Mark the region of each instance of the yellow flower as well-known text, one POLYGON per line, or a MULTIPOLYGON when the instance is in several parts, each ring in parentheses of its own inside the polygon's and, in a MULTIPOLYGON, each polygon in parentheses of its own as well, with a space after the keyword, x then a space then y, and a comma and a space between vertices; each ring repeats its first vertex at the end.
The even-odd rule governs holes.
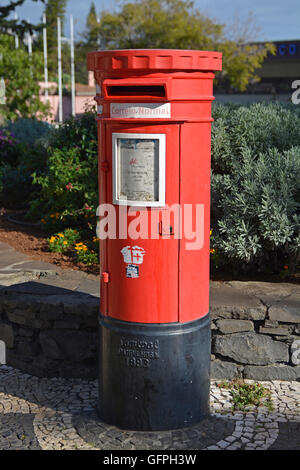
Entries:
POLYGON ((95 236, 94 236, 92 241, 96 243, 98 240, 99 242, 99 238, 95 236))
POLYGON ((212 230, 210 230, 210 235, 212 235, 212 230))
POLYGON ((52 236, 49 241, 51 243, 53 243, 56 239, 56 237, 54 236, 52 236))
POLYGON ((47 224, 46 223, 45 219, 41 219, 41 221, 43 224, 47 224))
POLYGON ((59 233, 57 234, 58 236, 63 238, 64 236, 64 234, 63 233, 59 233))
POLYGON ((66 245, 69 243, 66 241, 64 241, 63 244, 66 245))
POLYGON ((210 249, 210 253, 213 254, 215 253, 215 249, 210 249))

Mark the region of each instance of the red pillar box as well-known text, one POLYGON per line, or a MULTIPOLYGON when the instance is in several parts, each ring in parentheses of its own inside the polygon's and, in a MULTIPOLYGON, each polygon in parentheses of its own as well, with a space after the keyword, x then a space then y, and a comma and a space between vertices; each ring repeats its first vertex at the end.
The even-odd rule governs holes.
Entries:
POLYGON ((175 50, 120 50, 88 53, 88 69, 94 71, 97 87, 99 154, 99 181, 100 203, 98 210, 99 221, 101 285, 99 366, 99 415, 105 421, 125 429, 146 430, 174 429, 196 424, 207 414, 209 406, 210 358, 209 281, 211 108, 214 71, 221 70, 221 54, 216 52, 175 50))

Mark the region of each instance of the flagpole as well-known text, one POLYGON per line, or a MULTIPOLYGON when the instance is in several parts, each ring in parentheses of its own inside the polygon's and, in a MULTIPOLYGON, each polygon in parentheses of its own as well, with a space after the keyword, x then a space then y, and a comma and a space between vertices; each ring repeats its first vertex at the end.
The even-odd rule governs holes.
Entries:
MULTIPOLYGON (((18 49, 19 47, 19 38, 16 32, 15 35, 15 48, 18 49)), ((18 20, 18 16, 16 12, 15 11, 14 16, 15 20, 18 20)))
POLYGON ((63 120, 63 113, 62 92, 62 69, 61 48, 61 20, 58 16, 57 21, 57 33, 58 53, 58 82, 59 102, 59 122, 61 123, 63 120))
POLYGON ((43 29, 43 43, 44 63, 44 69, 45 89, 45 96, 47 102, 49 100, 48 95, 48 70, 47 51, 47 39, 46 20, 46 16, 47 15, 43 14, 43 22, 45 26, 43 29))
POLYGON ((73 15, 70 15, 70 45, 71 65, 71 84, 72 104, 72 115, 74 118, 76 114, 75 105, 75 76, 74 55, 74 26, 73 15))
MULTIPOLYGON (((27 34, 28 48, 28 52, 30 57, 32 57, 32 38, 29 30, 27 34)), ((30 21, 28 18, 27 20, 28 24, 30 21)))

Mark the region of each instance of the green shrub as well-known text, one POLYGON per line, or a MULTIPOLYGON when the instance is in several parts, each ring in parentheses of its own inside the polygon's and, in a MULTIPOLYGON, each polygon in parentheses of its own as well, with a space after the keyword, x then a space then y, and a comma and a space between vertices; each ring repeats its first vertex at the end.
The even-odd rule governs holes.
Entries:
POLYGON ((51 125, 46 122, 32 119, 19 118, 15 121, 6 123, 6 127, 9 132, 14 135, 15 139, 20 142, 24 144, 33 145, 40 141, 45 142, 49 137, 52 127, 51 125))
POLYGON ((300 130, 300 116, 291 109, 278 105, 266 105, 257 104, 247 107, 233 107, 219 106, 215 111, 216 122, 213 127, 212 148, 212 225, 214 237, 212 247, 222 256, 223 264, 231 264, 243 270, 253 269, 266 272, 280 272, 283 265, 288 264, 294 270, 299 260, 300 246, 300 217, 299 213, 300 193, 300 147, 297 147, 300 130))
POLYGON ((214 173, 229 174, 236 164, 236 161, 240 159, 244 148, 249 148, 252 152, 253 157, 256 158, 259 153, 267 151, 272 148, 277 148, 280 152, 299 145, 300 120, 300 116, 294 106, 285 106, 278 103, 264 104, 258 103, 249 106, 225 105, 215 105, 213 108, 213 116, 215 121, 212 127, 212 169, 214 173))
POLYGON ((0 203, 6 208, 14 209, 18 208, 22 208, 24 203, 29 196, 32 188, 32 182, 29 174, 27 173, 22 165, 15 167, 8 164, 6 165, 2 165, 0 171, 0 203))
POLYGON ((19 146, 14 134, 9 131, 9 130, 4 128, 0 128, 0 165, 4 163, 5 164, 16 164, 19 159, 19 146))
POLYGON ((82 117, 66 121, 51 133, 47 150, 47 163, 42 174, 33 173, 33 182, 37 189, 36 195, 31 199, 28 217, 35 217, 39 215, 47 229, 52 231, 61 229, 66 226, 82 226, 82 230, 95 229, 95 214, 98 201, 97 127, 94 113, 86 113, 82 117))
MULTIPOLYGON (((32 186, 32 173, 40 174, 44 170, 46 161, 46 151, 44 145, 40 142, 30 144, 20 140, 20 135, 17 137, 15 133, 7 128, 1 128, 0 133, 0 201, 3 206, 7 208, 21 208, 26 206, 28 199, 34 188, 32 186)), ((27 122, 31 120, 23 120, 27 122)))

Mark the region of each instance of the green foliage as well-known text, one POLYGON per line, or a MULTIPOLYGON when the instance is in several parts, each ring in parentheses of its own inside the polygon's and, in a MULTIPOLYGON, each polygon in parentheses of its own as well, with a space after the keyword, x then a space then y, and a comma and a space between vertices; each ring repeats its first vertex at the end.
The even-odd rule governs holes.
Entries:
POLYGON ((8 131, 14 136, 16 140, 24 144, 33 145, 40 141, 46 141, 49 136, 51 129, 51 125, 46 122, 33 119, 20 118, 13 122, 8 122, 5 126, 8 131))
POLYGON ((77 249, 76 253, 77 259, 77 261, 83 263, 87 265, 90 265, 97 264, 99 260, 99 256, 98 253, 93 250, 89 250, 86 246, 87 245, 82 245, 81 249, 77 249))
POLYGON ((75 243, 79 238, 79 234, 76 230, 69 228, 68 228, 61 232, 57 233, 48 239, 49 251, 61 253, 70 249, 75 243))
MULTIPOLYGON (((16 33, 23 38, 26 32, 30 31, 31 35, 34 30, 39 30, 41 25, 34 26, 25 20, 21 20, 9 18, 11 14, 15 9, 23 4, 25 0, 11 0, 8 4, 4 6, 0 5, 0 33, 16 33)), ((40 0, 32 0, 36 2, 40 0)), ((41 0, 42 3, 45 0, 41 0)))
POLYGON ((215 122, 212 133, 212 224, 214 236, 212 247, 223 256, 223 264, 235 264, 245 270, 254 269, 264 272, 279 272, 286 263, 289 267, 290 273, 294 271, 299 260, 300 246, 300 216, 299 212, 300 194, 300 147, 297 146, 300 127, 300 118, 293 110, 275 104, 267 105, 257 104, 247 107, 217 106, 214 111, 215 122))
POLYGON ((38 82, 43 78, 43 59, 42 54, 38 52, 34 52, 30 61, 27 51, 22 47, 15 49, 14 44, 14 38, 8 35, 1 34, 0 37, 0 77, 4 77, 6 92, 6 103, 0 106, 0 113, 6 120, 15 120, 20 117, 25 118, 36 118, 36 114, 42 117, 47 115, 48 106, 42 103, 39 97, 39 87, 38 82))
POLYGON ((59 228, 70 223, 83 225, 88 230, 94 229, 95 219, 95 213, 98 202, 97 161, 97 131, 95 113, 88 113, 79 118, 66 121, 57 129, 52 132, 47 151, 47 165, 42 174, 33 173, 34 182, 38 190, 35 197, 31 200, 29 212, 29 216, 34 217, 41 213, 46 227, 55 227, 59 228))
POLYGON ((31 189, 31 179, 29 174, 25 170, 22 164, 15 167, 9 164, 0 167, 0 199, 1 205, 7 208, 17 208, 22 207, 23 202, 27 199, 30 193, 31 189))
POLYGON ((77 241, 80 239, 80 235, 78 231, 70 228, 68 228, 61 232, 57 233, 51 236, 48 240, 49 251, 59 253, 72 252, 75 257, 76 261, 83 263, 87 265, 92 265, 98 263, 98 251, 97 249, 98 245, 96 237, 93 237, 93 240, 88 242, 89 246, 88 245, 77 241))
POLYGON ((31 120, 19 119, 13 123, 7 122, 5 128, 0 129, 0 201, 3 206, 7 208, 21 208, 26 206, 28 198, 32 191, 32 173, 40 174, 44 169, 46 161, 46 148, 47 136, 49 132, 49 125, 35 120, 31 120))
POLYGON ((219 384, 219 388, 223 388, 227 389, 231 391, 232 400, 233 404, 232 408, 235 410, 246 411, 250 407, 257 406, 255 407, 263 406, 267 407, 271 411, 275 408, 272 402, 270 389, 258 383, 250 383, 244 382, 240 380, 233 380, 230 382, 224 381, 219 384))
POLYGON ((245 90, 251 78, 258 80, 256 72, 261 66, 268 53, 275 54, 275 47, 270 44, 258 45, 252 44, 245 37, 235 41, 226 36, 224 25, 217 23, 196 9, 192 0, 136 0, 122 3, 120 10, 114 13, 102 12, 99 24, 95 14, 90 13, 84 42, 91 48, 95 48, 95 41, 100 38, 102 48, 107 49, 181 49, 214 50, 223 52, 223 72, 217 74, 218 79, 232 87, 245 90))

